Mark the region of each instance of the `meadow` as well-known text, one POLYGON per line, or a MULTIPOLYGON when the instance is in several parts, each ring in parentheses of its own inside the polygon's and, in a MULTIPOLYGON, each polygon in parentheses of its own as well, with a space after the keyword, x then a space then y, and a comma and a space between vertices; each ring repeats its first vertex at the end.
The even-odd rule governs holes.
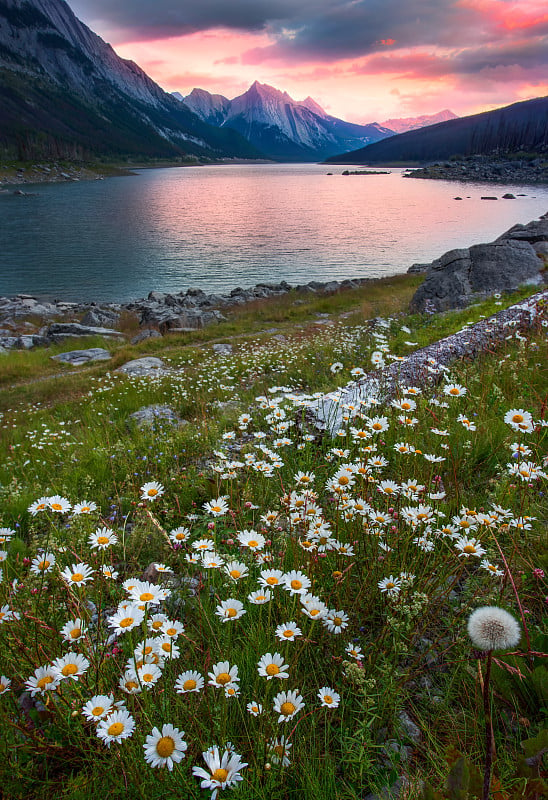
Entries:
POLYGON ((492 759, 490 797, 499 800, 545 797, 544 760, 547 749, 546 586, 547 360, 548 309, 539 307, 534 325, 524 330, 511 326, 500 346, 476 359, 458 361, 450 371, 431 365, 437 381, 431 386, 400 386, 397 394, 344 410, 342 427, 323 434, 306 420, 306 404, 404 356, 526 296, 525 290, 444 315, 408 315, 405 309, 419 277, 402 277, 326 298, 284 297, 239 310, 227 323, 194 334, 174 335, 133 346, 108 343, 113 361, 76 370, 51 362, 50 355, 79 345, 1 355, 0 427, 5 455, 0 470, 0 785, 5 798, 196 798, 364 800, 393 785, 401 800, 483 798, 486 755, 492 759), (485 606, 513 621, 513 635, 483 639, 469 622, 472 612, 485 606), (114 368, 143 354, 161 356, 169 371, 157 377, 128 378, 114 368), (180 421, 159 418, 141 429, 129 415, 153 404, 169 405, 180 421), (232 352, 215 353, 211 343, 231 342, 232 352))

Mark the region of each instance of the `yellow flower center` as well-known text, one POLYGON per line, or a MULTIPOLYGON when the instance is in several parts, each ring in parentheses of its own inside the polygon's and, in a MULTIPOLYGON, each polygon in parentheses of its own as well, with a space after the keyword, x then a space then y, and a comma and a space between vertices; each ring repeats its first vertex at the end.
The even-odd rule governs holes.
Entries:
POLYGON ((223 686, 231 682, 231 677, 229 673, 223 672, 218 675, 216 679, 217 683, 223 686))
POLYGON ((404 410, 408 410, 411 408, 411 404, 408 402, 404 402, 401 404, 401 408, 404 410))
POLYGON ((130 691, 138 688, 138 684, 134 681, 130 680, 125 683, 126 690, 130 691))
POLYGON ((332 577, 336 579, 342 577, 342 572, 341 572, 337 570, 332 573, 332 577))
POLYGON ((333 702, 333 698, 329 695, 324 695, 323 698, 323 702, 327 704, 332 704, 333 702))
POLYGON ((76 674, 78 671, 78 667, 74 664, 67 664, 62 668, 61 672, 65 677, 76 674))
POLYGON ((152 488, 147 491, 148 496, 153 497, 157 495, 158 494, 158 490, 152 488))
POLYGON ((312 548, 312 543, 310 541, 306 540, 301 542, 301 547, 302 545, 303 549, 309 549, 311 546, 312 548))
POLYGON ((524 421, 524 417, 520 414, 517 413, 512 416, 512 422, 517 423, 521 423, 524 421))
POLYGON ((52 503, 51 506, 52 510, 59 511, 63 510, 62 509, 62 505, 58 503, 52 503))
POLYGON ((453 395, 458 395, 460 392, 460 390, 455 387, 454 387, 450 389, 450 394, 453 395))
POLYGON ((167 642, 163 642, 161 646, 162 650, 168 653, 171 653, 171 643, 167 642))
POLYGON ((154 595, 150 592, 145 592, 140 595, 139 599, 143 602, 147 602, 153 599, 154 599, 154 595))
POLYGON ((178 541, 181 541, 186 539, 186 535, 182 533, 178 533, 175 537, 178 541))
POLYGON ((232 608, 228 608, 225 613, 228 618, 232 618, 236 616, 238 614, 237 613, 236 609, 232 608))
POLYGON ((341 617, 334 617, 333 619, 333 623, 337 626, 339 626, 341 625, 343 621, 341 617))
POLYGON ((287 638, 292 638, 294 635, 294 631, 288 629, 283 632, 283 636, 287 638))
POLYGON ((269 676, 273 676, 278 675, 280 671, 279 667, 276 664, 272 663, 266 667, 266 672, 269 676))
POLYGON ((143 682, 147 683, 151 682, 154 678, 154 677, 152 673, 144 673, 142 676, 142 678, 143 682))
POLYGON ((277 585, 278 583, 278 578, 274 577, 276 576, 271 576, 266 579, 266 583, 270 585, 277 585))
POLYGON ((228 776, 228 770, 221 768, 217 768, 212 774, 212 779, 221 783, 225 782, 228 776))
POLYGON ((82 573, 77 573, 79 572, 72 574, 71 579, 72 582, 78 582, 82 581, 84 577, 82 573))
POLYGON ((380 430, 382 429, 382 425, 379 423, 374 423, 372 426, 373 429, 376 430, 380 430))
POLYGON ((285 716, 289 716, 295 712, 296 708, 294 704, 288 701, 287 701, 282 704, 281 703, 280 712, 285 716))
POLYGON ((297 579, 293 579, 291 582, 291 588, 295 590, 301 589, 302 587, 302 583, 301 581, 297 579))
POLYGON ((255 540, 251 540, 248 542, 248 546, 251 547, 256 547, 258 546, 258 542, 255 540))
POLYGON ((395 587, 395 583, 391 582, 387 582, 385 588, 390 589, 394 588, 395 587))
POLYGON ((43 689, 48 685, 53 682, 54 678, 50 675, 46 675, 37 681, 37 686, 39 689, 43 689))
POLYGON ((212 506, 212 511, 218 513, 222 511, 221 507, 217 505, 218 506, 212 506))
POLYGON ((159 756, 163 758, 167 758, 172 755, 175 749, 175 743, 172 737, 166 736, 159 739, 156 745, 156 750, 159 756))
POLYGON ((81 509, 81 513, 88 512, 90 511, 90 507, 88 506, 83 506, 81 509))
POLYGON ((344 475, 339 477, 338 481, 340 485, 347 485, 349 482, 349 478, 346 476, 344 475))
POLYGON ((70 632, 70 636, 72 639, 76 639, 80 637, 81 635, 81 629, 78 627, 74 627, 70 632))
POLYGON ((319 609, 313 608, 309 610, 309 612, 310 616, 314 617, 315 616, 318 614, 319 614, 319 609))
POLYGON ((108 735, 114 737, 119 736, 123 732, 125 725, 121 722, 117 722, 110 725, 107 731, 108 735))
POLYGON ((171 627, 167 629, 166 634, 170 636, 175 636, 177 633, 177 629, 173 627, 171 627))
POLYGON ((126 628, 130 626, 134 623, 134 618, 130 617, 126 617, 120 621, 119 626, 122 628, 126 628))
POLYGON ((109 537, 107 536, 98 536, 97 539, 97 543, 100 544, 107 544, 109 541, 109 537))
POLYGON ((233 579, 237 579, 240 577, 241 573, 239 570, 235 569, 233 570, 231 570, 229 574, 233 579))
POLYGON ((50 561, 48 560, 44 560, 40 562, 39 561, 38 567, 40 570, 44 570, 48 569, 50 565, 50 561))
POLYGON ((183 688, 185 691, 189 691, 194 690, 197 686, 197 682, 193 679, 188 679, 183 683, 183 688))
POLYGON ((285 752, 284 748, 282 745, 278 745, 273 748, 273 752, 280 758, 282 758, 285 752))
POLYGON ((466 545, 463 549, 464 552, 471 554, 476 552, 476 550, 475 546, 471 545, 466 545))
POLYGON ((156 631, 161 629, 163 623, 161 620, 157 620, 152 623, 152 629, 156 631))
POLYGON ((91 714, 94 716, 101 716, 104 712, 105 708, 101 706, 97 706, 92 709, 91 714))

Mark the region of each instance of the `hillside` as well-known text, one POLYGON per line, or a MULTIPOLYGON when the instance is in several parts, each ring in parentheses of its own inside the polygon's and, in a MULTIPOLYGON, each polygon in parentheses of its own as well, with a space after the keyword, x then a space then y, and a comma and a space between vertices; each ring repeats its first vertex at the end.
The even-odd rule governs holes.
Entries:
POLYGON ((185 106, 165 92, 134 63, 120 58, 110 46, 78 20, 64 0, 0 0, 0 155, 25 159, 48 157, 82 158, 89 155, 140 156, 159 158, 186 158, 190 156, 212 159, 226 157, 254 158, 261 154, 233 130, 222 131, 205 123, 185 106))
POLYGON ((518 103, 492 111, 456 119, 397 135, 348 153, 327 159, 328 163, 358 164, 423 162, 449 158, 456 155, 466 156, 478 154, 489 155, 511 154, 519 151, 542 153, 548 151, 548 96, 518 103))

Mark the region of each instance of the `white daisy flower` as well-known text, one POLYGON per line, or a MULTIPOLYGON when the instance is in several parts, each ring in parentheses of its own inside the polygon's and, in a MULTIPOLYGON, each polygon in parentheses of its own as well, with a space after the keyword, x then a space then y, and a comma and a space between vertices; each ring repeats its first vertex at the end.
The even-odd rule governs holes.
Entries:
POLYGON ((117 709, 105 719, 101 720, 97 728, 97 735, 109 748, 112 742, 118 743, 128 738, 133 734, 135 727, 135 722, 127 710, 123 709, 117 709))
POLYGON ((25 683, 26 688, 28 689, 33 697, 37 694, 44 694, 48 691, 54 691, 57 689, 59 682, 59 678, 51 666, 47 665, 36 668, 34 674, 25 683))
POLYGON ((84 585, 89 581, 93 580, 93 569, 88 565, 83 562, 77 564, 73 564, 69 567, 66 567, 60 574, 64 581, 70 586, 79 586, 84 585))
POLYGON ((110 616, 107 620, 109 627, 113 628, 116 634, 124 633, 133 629, 141 624, 144 618, 144 611, 135 604, 131 603, 130 605, 124 604, 114 615, 110 616))
POLYGON ((284 767, 289 766, 291 762, 287 755, 292 746, 292 744, 286 740, 286 737, 282 736, 280 738, 274 737, 269 740, 268 745, 268 752, 271 762, 275 764, 280 764, 284 767))
POLYGON ((64 625, 60 632, 65 642, 74 642, 84 638, 87 631, 87 625, 81 618, 75 618, 77 619, 70 620, 64 625))
POLYGON ((212 671, 208 673, 209 680, 207 684, 221 688, 231 683, 235 683, 239 681, 238 670, 237 664, 231 667, 228 661, 220 662, 213 664, 212 671))
POLYGON ((30 571, 36 575, 45 574, 51 572, 56 562, 55 555, 49 552, 44 552, 34 558, 31 563, 30 571))
POLYGON ((206 512, 212 516, 216 517, 225 515, 228 512, 229 508, 225 498, 223 496, 205 503, 203 507, 206 512))
POLYGON ((184 732, 170 724, 164 724, 160 731, 156 726, 147 737, 143 745, 145 761, 153 767, 167 767, 170 772, 173 768, 174 764, 178 763, 184 758, 188 746, 183 738, 184 732))
POLYGON ((256 605, 260 605, 264 604, 268 602, 272 599, 272 593, 267 589, 262 590, 257 590, 248 594, 247 598, 251 603, 256 605))
POLYGON ((255 701, 253 701, 247 704, 247 711, 253 716, 259 716, 263 710, 263 705, 255 701))
POLYGON ((275 633, 276 637, 283 641, 294 641, 298 637, 302 636, 302 632, 295 622, 287 622, 277 626, 275 633))
POLYGON ((65 498, 58 495, 55 495, 47 498, 48 504, 48 508, 56 513, 66 513, 71 510, 72 507, 70 502, 65 498))
POLYGON ((115 532, 105 527, 98 529, 88 537, 88 543, 92 549, 105 550, 112 545, 117 543, 118 539, 115 532))
POLYGON ((278 653, 267 653, 262 656, 257 665, 259 675, 264 677, 268 680, 275 678, 286 679, 289 677, 288 672, 289 666, 285 663, 282 655, 278 653))
POLYGON ((292 719, 305 705, 304 700, 297 690, 292 690, 287 692, 281 692, 276 695, 274 699, 273 708, 274 711, 279 714, 278 722, 283 722, 292 719))
POLYGON ((70 652, 56 659, 52 663, 52 669, 55 676, 59 681, 70 678, 76 680, 86 672, 90 665, 89 660, 80 654, 74 652, 70 652))
POLYGON ((318 692, 318 696, 321 702, 321 705, 328 708, 335 708, 339 706, 340 700, 340 695, 329 687, 323 686, 318 692))
POLYGON ((95 502, 89 501, 84 501, 74 505, 72 510, 73 514, 78 515, 85 514, 89 514, 98 509, 95 502))
POLYGON ((244 615, 246 611, 240 601, 231 598, 221 602, 216 608, 215 614, 221 617, 222 621, 225 622, 238 619, 244 615))
POLYGON ((114 707, 114 699, 112 695, 95 695, 82 707, 82 714, 88 721, 97 722, 106 717, 114 707))
POLYGON ((192 670, 187 670, 179 675, 174 686, 176 692, 182 694, 194 692, 199 693, 202 689, 204 685, 204 677, 199 673, 192 670))
POLYGON ((194 766, 191 771, 195 777, 201 778, 201 788, 212 789, 211 800, 216 800, 219 789, 224 789, 233 785, 239 781, 243 780, 240 771, 247 766, 247 762, 242 762, 241 756, 230 750, 226 750, 221 754, 218 747, 214 746, 202 754, 209 770, 194 766))
POLYGON ((329 610, 322 621, 324 626, 333 634, 338 634, 348 626, 349 616, 343 611, 329 610))
POLYGON ((311 581, 306 574, 300 571, 293 570, 285 574, 283 578, 283 585, 285 589, 293 595, 296 594, 305 594, 311 585, 311 581))
POLYGON ((140 496, 142 500, 148 500, 152 501, 164 494, 165 490, 162 484, 155 481, 151 482, 147 482, 140 488, 141 494, 140 496))

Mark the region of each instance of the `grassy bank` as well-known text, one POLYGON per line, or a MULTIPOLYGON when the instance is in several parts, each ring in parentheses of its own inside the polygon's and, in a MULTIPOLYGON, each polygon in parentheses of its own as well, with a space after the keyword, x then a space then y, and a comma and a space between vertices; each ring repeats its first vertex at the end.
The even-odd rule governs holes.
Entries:
POLYGON ((494 730, 493 798, 540 798, 547 686, 545 617, 546 573, 546 314, 527 333, 511 328, 500 348, 473 362, 462 361, 432 389, 403 387, 398 402, 348 410, 345 428, 323 438, 299 423, 307 396, 335 390, 379 362, 403 356, 517 300, 525 291, 443 316, 404 315, 420 276, 403 276, 327 297, 289 296, 236 310, 226 323, 199 332, 131 345, 94 342, 111 348, 113 361, 78 370, 50 361, 51 350, 11 353, 1 358, 0 422, 6 457, 0 470, 3 581, 0 585, 0 774, 6 798, 93 798, 101 791, 115 798, 208 798, 213 791, 247 800, 294 798, 358 800, 400 780, 403 799, 481 797, 486 747, 483 705, 488 657, 467 634, 467 619, 478 606, 499 606, 512 614, 520 628, 520 641, 495 653, 486 693, 494 730), (128 379, 114 368, 142 355, 161 356, 172 373, 155 379, 128 379), (150 404, 168 404, 183 422, 138 429, 129 414, 150 404), (233 353, 217 356, 211 344, 231 341, 233 353))

